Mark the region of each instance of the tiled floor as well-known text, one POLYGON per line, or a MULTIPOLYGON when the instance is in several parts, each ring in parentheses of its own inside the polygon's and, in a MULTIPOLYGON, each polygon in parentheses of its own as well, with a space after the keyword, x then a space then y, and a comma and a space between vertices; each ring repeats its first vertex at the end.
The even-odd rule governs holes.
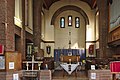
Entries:
POLYGON ((75 76, 75 72, 74 72, 70 75, 68 75, 65 71, 64 73, 64 77, 63 75, 63 71, 61 70, 57 70, 59 71, 54 71, 53 75, 52 80, 89 80, 85 72, 86 71, 78 71, 77 73, 77 77, 75 76))

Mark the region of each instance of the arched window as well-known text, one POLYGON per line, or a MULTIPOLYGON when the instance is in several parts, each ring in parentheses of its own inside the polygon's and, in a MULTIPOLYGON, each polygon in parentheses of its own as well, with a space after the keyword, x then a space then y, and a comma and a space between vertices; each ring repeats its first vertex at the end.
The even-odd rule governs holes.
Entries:
POLYGON ((60 28, 65 28, 65 19, 66 18, 62 17, 60 19, 60 28))
POLYGON ((80 26, 80 18, 79 17, 75 17, 75 28, 79 28, 80 26))
POLYGON ((72 16, 70 14, 68 17, 68 26, 72 26, 72 16))

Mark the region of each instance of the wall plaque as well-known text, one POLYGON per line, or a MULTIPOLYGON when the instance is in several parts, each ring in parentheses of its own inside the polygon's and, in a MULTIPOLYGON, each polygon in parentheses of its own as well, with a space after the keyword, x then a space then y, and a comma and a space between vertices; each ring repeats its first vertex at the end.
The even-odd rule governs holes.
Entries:
POLYGON ((91 70, 95 70, 95 65, 91 65, 91 70))
POLYGON ((19 76, 17 72, 16 74, 13 74, 13 80, 19 80, 19 76))
POLYGON ((9 69, 14 69, 14 62, 9 62, 9 69))
POLYGON ((97 80, 96 79, 96 73, 91 73, 91 79, 97 80))

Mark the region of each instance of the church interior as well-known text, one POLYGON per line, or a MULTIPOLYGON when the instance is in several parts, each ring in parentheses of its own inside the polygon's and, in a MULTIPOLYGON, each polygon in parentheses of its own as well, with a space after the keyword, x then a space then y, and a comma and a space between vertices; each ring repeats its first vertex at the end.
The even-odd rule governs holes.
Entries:
POLYGON ((0 80, 120 80, 120 49, 120 10, 119 12, 120 4, 120 0, 0 0, 0 80))

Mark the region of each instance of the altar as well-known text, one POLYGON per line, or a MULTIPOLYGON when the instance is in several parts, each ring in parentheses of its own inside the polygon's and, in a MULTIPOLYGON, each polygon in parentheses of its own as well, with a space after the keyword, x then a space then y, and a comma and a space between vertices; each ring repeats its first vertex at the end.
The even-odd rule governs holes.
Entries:
MULTIPOLYGON (((65 71, 70 75, 76 70, 79 65, 80 60, 80 56, 74 56, 70 55, 72 56, 61 55, 60 58, 60 65, 64 71, 65 71)), ((75 71, 75 73, 76 73, 76 72, 75 71)), ((64 75, 64 74, 63 73, 63 75, 64 75)))
POLYGON ((72 72, 76 70, 76 68, 80 65, 78 64, 71 64, 63 63, 59 65, 70 75, 72 74, 72 72))

